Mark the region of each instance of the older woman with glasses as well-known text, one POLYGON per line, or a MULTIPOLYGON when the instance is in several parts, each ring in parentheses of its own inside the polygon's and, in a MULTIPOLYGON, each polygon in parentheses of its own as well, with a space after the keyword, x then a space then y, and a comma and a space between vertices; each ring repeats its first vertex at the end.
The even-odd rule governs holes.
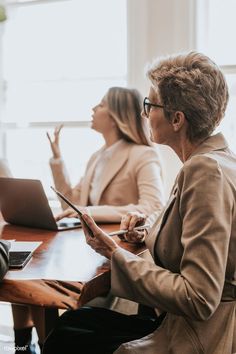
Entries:
MULTIPOLYGON (((185 55, 178 55, 155 62, 148 70, 148 77, 151 83, 148 99, 144 100, 143 114, 148 118, 153 142, 170 146, 183 163, 166 206, 161 215, 156 220, 146 237, 146 244, 152 254, 154 262, 148 262, 122 249, 97 226, 90 216, 84 214, 83 218, 92 230, 95 237, 90 237, 85 224, 83 226, 88 244, 96 251, 111 260, 111 289, 114 294, 140 303, 154 309, 145 316, 126 316, 107 310, 92 308, 85 308, 65 313, 60 319, 45 343, 44 354, 81 353, 100 353, 181 354, 205 353, 210 354, 231 354, 236 352, 236 161, 236 157, 230 150, 226 141, 221 133, 212 134, 224 115, 228 99, 228 91, 226 82, 218 66, 203 54, 192 52, 185 55)), ((129 214, 122 219, 121 228, 131 230, 125 235, 128 240, 140 240, 140 232, 132 230, 139 219, 139 215, 129 214)))

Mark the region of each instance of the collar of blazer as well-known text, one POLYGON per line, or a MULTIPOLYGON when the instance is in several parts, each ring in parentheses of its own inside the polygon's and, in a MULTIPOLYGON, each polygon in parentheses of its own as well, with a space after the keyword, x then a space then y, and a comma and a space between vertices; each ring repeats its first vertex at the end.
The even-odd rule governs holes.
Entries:
POLYGON ((212 152, 218 150, 220 150, 228 148, 228 144, 224 137, 222 133, 218 133, 216 134, 211 136, 204 140, 193 152, 190 156, 189 159, 194 156, 199 154, 203 154, 212 152))
MULTIPOLYGON (((119 171, 128 159, 129 155, 130 149, 133 145, 133 144, 123 141, 119 146, 119 148, 115 150, 111 158, 108 162, 102 174, 101 179, 98 183, 100 184, 100 188, 97 196, 95 205, 98 205, 102 194, 105 189, 109 183, 119 171)), ((100 152, 105 148, 103 147, 96 153, 93 160, 88 168, 84 178, 83 184, 81 192, 81 205, 88 205, 90 187, 92 179, 100 152)))

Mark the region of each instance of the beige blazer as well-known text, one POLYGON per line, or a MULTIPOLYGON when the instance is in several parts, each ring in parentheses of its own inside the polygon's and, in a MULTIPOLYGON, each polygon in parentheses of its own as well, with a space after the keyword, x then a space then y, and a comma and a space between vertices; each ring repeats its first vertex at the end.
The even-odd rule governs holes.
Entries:
POLYGON ((124 250, 117 250, 112 257, 112 292, 116 295, 166 311, 167 315, 161 326, 150 335, 138 340, 123 345, 114 353, 157 354, 191 354, 195 353, 216 354, 231 354, 236 352, 236 156, 229 151, 226 141, 220 133, 207 139, 184 164, 178 176, 170 198, 162 214, 153 226, 150 232, 146 242, 155 262, 151 263, 137 257, 124 250))
MULTIPOLYGON (((73 188, 72 188, 63 163, 51 163, 51 168, 56 188, 63 193, 76 204, 82 206, 88 206, 92 216, 97 222, 120 222, 122 216, 129 211, 138 211, 148 215, 157 209, 161 211, 165 202, 160 160, 156 149, 148 146, 134 144, 123 141, 118 151, 116 150, 104 169, 101 179, 98 183, 99 184, 96 205, 90 206, 89 199, 90 188, 100 150, 92 155, 87 165, 85 174, 79 183, 73 188)), ((68 205, 62 204, 63 209, 68 205)))

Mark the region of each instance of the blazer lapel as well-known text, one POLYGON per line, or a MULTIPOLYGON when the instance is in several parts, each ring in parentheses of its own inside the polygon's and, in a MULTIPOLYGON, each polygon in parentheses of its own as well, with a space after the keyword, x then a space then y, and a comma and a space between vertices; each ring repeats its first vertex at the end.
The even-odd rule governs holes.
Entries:
POLYGON ((154 260, 155 258, 155 253, 154 251, 156 242, 157 242, 158 237, 163 225, 164 224, 173 205, 176 199, 177 189, 177 184, 175 184, 172 190, 172 192, 166 205, 164 209, 155 222, 149 232, 149 234, 146 240, 146 244, 153 258, 154 260))
POLYGON ((101 177, 101 181, 98 181, 98 182, 100 186, 97 196, 95 205, 98 205, 101 198, 103 192, 107 186, 110 182, 115 176, 126 162, 128 158, 131 145, 129 143, 123 142, 119 147, 113 154, 111 158, 106 165, 103 172, 101 177))

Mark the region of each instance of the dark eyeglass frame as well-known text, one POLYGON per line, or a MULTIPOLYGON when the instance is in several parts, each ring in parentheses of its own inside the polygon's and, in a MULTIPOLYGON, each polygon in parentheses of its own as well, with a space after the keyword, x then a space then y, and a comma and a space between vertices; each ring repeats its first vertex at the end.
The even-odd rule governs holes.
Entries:
POLYGON ((163 108, 165 107, 163 105, 155 104, 150 102, 148 97, 145 97, 143 101, 143 110, 146 117, 148 117, 151 109, 152 107, 163 108))

